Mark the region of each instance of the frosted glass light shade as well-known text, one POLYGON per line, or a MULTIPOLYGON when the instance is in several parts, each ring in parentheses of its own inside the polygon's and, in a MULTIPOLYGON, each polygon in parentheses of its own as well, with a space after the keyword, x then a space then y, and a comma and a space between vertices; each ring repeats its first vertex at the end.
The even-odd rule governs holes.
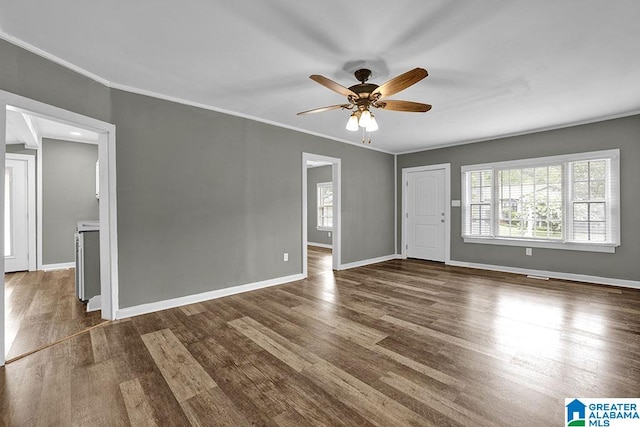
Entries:
POLYGON ((373 132, 379 129, 378 123, 373 115, 371 115, 371 119, 367 127, 366 128, 367 132, 373 132))
POLYGON ((346 129, 350 131, 357 131, 358 129, 358 118, 354 112, 350 117, 346 125, 346 129))
POLYGON ((368 127, 368 126, 371 121, 371 113, 367 110, 363 110, 361 113, 360 118, 358 123, 360 127, 364 127, 364 128, 368 127))

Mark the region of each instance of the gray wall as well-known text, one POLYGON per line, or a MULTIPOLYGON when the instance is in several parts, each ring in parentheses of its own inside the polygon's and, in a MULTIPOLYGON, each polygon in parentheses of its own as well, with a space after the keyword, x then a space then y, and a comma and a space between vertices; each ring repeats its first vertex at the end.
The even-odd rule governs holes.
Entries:
POLYGON ((75 247, 74 235, 77 222, 83 220, 95 220, 99 219, 98 206, 98 201, 95 196, 95 168, 98 157, 98 146, 96 145, 57 140, 44 138, 42 142, 42 242, 43 253, 42 264, 66 263, 74 261, 75 247))
MULTIPOLYGON (((524 248, 508 246, 465 244, 461 237, 461 208, 452 207, 451 234, 451 260, 551 271, 572 273, 631 280, 640 280, 640 265, 637 260, 640 249, 640 193, 638 189, 640 182, 640 115, 614 120, 515 137, 445 148, 398 156, 398 218, 401 218, 402 194, 401 178, 402 168, 444 163, 451 163, 451 199, 461 199, 461 166, 465 165, 619 148, 621 153, 621 245, 614 254, 533 248, 533 256, 525 256, 524 248)), ((398 236, 402 235, 401 220, 398 225, 398 236)))
POLYGON ((342 159, 342 216, 343 222, 342 263, 394 254, 393 167, 394 156, 245 119, 121 91, 113 90, 111 97, 113 105, 112 117, 117 129, 118 225, 120 282, 120 303, 123 307, 301 273, 302 269, 302 152, 308 152, 342 159), (283 252, 289 252, 289 262, 283 262, 283 252))
POLYGON ((307 169, 307 211, 308 215, 307 222, 307 240, 311 243, 318 243, 328 245, 332 245, 332 237, 329 236, 330 231, 322 231, 317 229, 317 184, 323 182, 332 182, 332 166, 322 166, 307 169))

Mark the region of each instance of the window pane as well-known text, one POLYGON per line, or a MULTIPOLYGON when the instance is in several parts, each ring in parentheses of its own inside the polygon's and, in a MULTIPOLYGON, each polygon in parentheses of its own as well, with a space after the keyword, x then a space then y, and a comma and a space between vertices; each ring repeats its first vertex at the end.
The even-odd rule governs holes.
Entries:
POLYGON ((482 172, 482 186, 492 186, 492 171, 490 170, 486 170, 482 172))
POLYGON ((597 160, 589 162, 589 176, 590 180, 604 180, 606 172, 606 160, 597 160))
POLYGON ((573 165, 573 178, 574 182, 577 181, 587 181, 589 176, 588 166, 588 162, 574 162, 573 165))
POLYGON ((604 199, 605 197, 605 182, 603 181, 591 181, 590 184, 590 191, 589 198, 593 200, 594 199, 604 199))
POLYGON ((499 236, 553 239, 562 238, 561 227, 557 227, 557 222, 561 222, 563 217, 562 210, 563 193, 562 186, 562 167, 557 165, 531 168, 505 170, 500 173, 500 184, 501 203, 499 207, 499 236), (551 230, 549 221, 554 221, 555 230, 551 230))
POLYGON ((589 183, 587 182, 576 182, 574 183, 573 192, 574 190, 573 199, 576 200, 588 200, 589 198, 589 183))
POLYGON ((471 188, 471 201, 472 203, 476 203, 481 202, 482 197, 481 196, 481 187, 471 188))
POLYGON ((588 208, 589 204, 587 203, 574 203, 573 217, 574 221, 584 221, 588 220, 588 208))
POLYGON ((592 221, 605 221, 606 217, 605 212, 605 204, 603 203, 590 203, 589 212, 589 220, 592 221))
POLYGON ((590 241, 594 241, 599 242, 606 241, 606 222, 590 222, 589 239, 590 241))
POLYGON ((574 240, 579 241, 589 241, 589 233, 588 222, 584 221, 574 221, 573 225, 574 229, 573 232, 573 236, 574 240))

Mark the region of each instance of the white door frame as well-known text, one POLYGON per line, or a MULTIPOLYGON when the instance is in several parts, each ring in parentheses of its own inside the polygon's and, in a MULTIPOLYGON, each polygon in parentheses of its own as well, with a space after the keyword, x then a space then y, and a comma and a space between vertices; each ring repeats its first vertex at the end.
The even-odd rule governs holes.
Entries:
POLYGON ((308 274, 307 250, 308 238, 308 212, 307 167, 307 160, 322 161, 331 163, 332 167, 333 199, 333 227, 332 268, 335 270, 342 270, 341 259, 341 159, 332 157, 302 152, 302 256, 303 268, 302 274, 306 278, 308 274))
POLYGON ((28 225, 28 271, 35 271, 37 267, 36 236, 36 187, 35 164, 35 159, 33 155, 10 153, 6 153, 5 160, 12 160, 27 161, 27 203, 28 225))
MULTIPOLYGON (((1 90, 0 91, 0 147, 2 170, 0 176, 0 198, 4 199, 4 169, 6 150, 6 112, 7 108, 67 124, 95 132, 99 134, 100 194, 99 217, 101 231, 100 236, 101 298, 102 319, 114 320, 118 309, 118 273, 116 183, 116 147, 115 126, 112 124, 1 90)), ((5 346, 4 342, 5 328, 5 321, 4 290, 0 294, 0 367, 5 361, 5 346)), ((4 220, 4 211, 0 209, 0 223, 4 220)), ((4 276, 4 264, 0 271, 4 276)), ((4 247, 2 247, 2 256, 4 259, 4 247)), ((0 235, 3 238, 4 229, 0 235)), ((1 288, 4 289, 4 280, 1 288)))
POLYGON ((429 165, 402 169, 402 202, 403 206, 402 213, 402 241, 401 246, 403 259, 407 259, 407 244, 408 240, 407 217, 408 212, 407 199, 407 185, 408 173, 419 172, 444 169, 445 173, 445 186, 444 190, 445 200, 445 219, 447 226, 445 230, 445 264, 450 264, 450 258, 451 221, 451 205, 450 182, 450 172, 451 166, 449 162, 445 164, 429 165))

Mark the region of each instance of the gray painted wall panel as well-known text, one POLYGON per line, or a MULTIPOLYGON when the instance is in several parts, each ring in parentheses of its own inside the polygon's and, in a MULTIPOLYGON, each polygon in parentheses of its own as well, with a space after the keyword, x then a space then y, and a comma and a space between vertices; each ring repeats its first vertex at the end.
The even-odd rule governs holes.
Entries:
POLYGON ((318 243, 328 245, 332 245, 332 237, 329 237, 329 231, 322 231, 317 229, 317 184, 323 182, 332 182, 332 166, 321 166, 323 167, 307 168, 307 193, 308 200, 307 236, 308 242, 318 243))
POLYGON ((301 253, 302 153, 307 152, 341 158, 343 171, 343 223, 342 262, 347 263, 394 253, 393 187, 393 156, 245 119, 115 90, 112 95, 114 120, 117 126, 118 205, 120 277, 120 305, 124 307, 301 273, 302 267, 301 253), (289 252, 289 262, 283 262, 283 252, 289 252))
POLYGON ((43 195, 42 204, 42 264, 50 264, 74 262, 75 256, 75 231, 77 222, 84 220, 95 220, 99 219, 98 206, 98 201, 95 196, 95 166, 98 159, 98 146, 96 145, 49 139, 44 138, 42 146, 42 191, 43 195))
MULTIPOLYGON (((451 162, 451 199, 461 199, 461 166, 481 163, 539 157, 619 148, 621 152, 621 213, 622 245, 612 254, 533 248, 533 257, 525 256, 524 248, 505 246, 465 244, 461 237, 461 209, 452 207, 451 236, 451 260, 579 274, 630 280, 640 280, 640 265, 637 258, 640 253, 640 206, 640 169, 637 164, 640 159, 640 115, 568 128, 484 142, 426 151, 398 156, 398 218, 401 218, 402 201, 401 184, 402 168, 451 162)), ((401 220, 398 225, 398 236, 402 235, 401 220)))

